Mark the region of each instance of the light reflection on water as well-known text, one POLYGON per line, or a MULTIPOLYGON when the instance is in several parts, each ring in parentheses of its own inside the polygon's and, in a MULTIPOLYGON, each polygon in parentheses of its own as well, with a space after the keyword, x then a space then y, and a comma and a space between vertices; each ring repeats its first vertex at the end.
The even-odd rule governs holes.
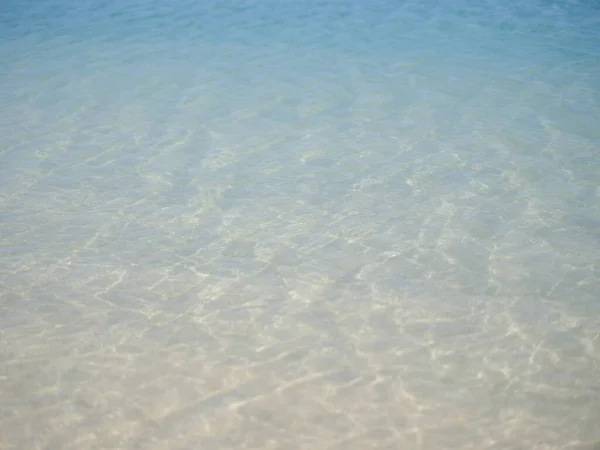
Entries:
POLYGON ((599 224, 598 94, 593 5, 556 3, 553 7, 488 2, 486 11, 465 1, 453 7, 405 3, 302 5, 246 4, 246 8, 178 2, 167 8, 148 2, 92 8, 55 1, 28 7, 6 4, 2 57, 0 141, 0 299, 0 448, 341 448, 591 448, 598 443, 600 350, 598 251, 599 224))

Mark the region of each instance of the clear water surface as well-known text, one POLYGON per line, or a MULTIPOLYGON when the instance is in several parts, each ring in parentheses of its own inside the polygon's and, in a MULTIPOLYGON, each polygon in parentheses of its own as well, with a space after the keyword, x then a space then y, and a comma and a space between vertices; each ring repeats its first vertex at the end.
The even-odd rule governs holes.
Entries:
POLYGON ((600 443, 600 4, 594 0, 247 0, 227 1, 205 0, 3 0, 0 9, 0 449, 599 449, 600 443))

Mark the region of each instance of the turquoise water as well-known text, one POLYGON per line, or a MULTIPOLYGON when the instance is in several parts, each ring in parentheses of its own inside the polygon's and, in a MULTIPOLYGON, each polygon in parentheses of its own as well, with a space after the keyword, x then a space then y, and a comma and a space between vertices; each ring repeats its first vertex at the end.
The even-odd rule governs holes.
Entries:
POLYGON ((0 6, 0 449, 598 449, 600 436, 600 7, 596 1, 238 1, 4 1, 0 6))

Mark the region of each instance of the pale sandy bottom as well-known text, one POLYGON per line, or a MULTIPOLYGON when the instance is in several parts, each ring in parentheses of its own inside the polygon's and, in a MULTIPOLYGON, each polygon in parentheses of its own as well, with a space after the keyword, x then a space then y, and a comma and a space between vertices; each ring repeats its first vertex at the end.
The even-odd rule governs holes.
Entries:
POLYGON ((219 48, 224 67, 199 65, 202 56, 147 63, 130 47, 132 66, 109 65, 124 49, 107 43, 94 52, 73 45, 70 55, 89 58, 88 64, 75 64, 39 85, 20 82, 24 74, 37 73, 39 63, 21 61, 3 81, 7 87, 2 134, 0 193, 0 449, 597 449, 600 438, 600 284, 598 143, 588 122, 571 120, 551 108, 556 97, 594 110, 585 82, 572 77, 573 66, 562 66, 545 79, 543 65, 494 78, 497 67, 478 71, 458 64, 438 73, 424 56, 375 64, 362 54, 346 60, 326 52, 301 54, 274 46, 247 57, 244 48, 219 48), (281 68, 261 77, 261 65, 281 68), (235 73, 242 61, 247 73, 235 73), (282 53, 290 65, 281 69, 282 53))
POLYGON ((1 448, 150 448, 155 449, 232 448, 424 448, 586 448, 597 439, 598 407, 598 335, 591 334, 598 320, 569 312, 561 304, 533 298, 516 299, 481 296, 421 295, 376 283, 369 285, 363 282, 325 283, 319 270, 268 267, 251 277, 201 277, 181 266, 162 279, 156 271, 125 270, 113 274, 112 288, 99 288, 92 277, 85 290, 77 286, 59 295, 40 292, 34 297, 12 294, 2 302, 22 314, 3 319, 1 448), (29 304, 27 308, 15 307, 16 302, 29 304))

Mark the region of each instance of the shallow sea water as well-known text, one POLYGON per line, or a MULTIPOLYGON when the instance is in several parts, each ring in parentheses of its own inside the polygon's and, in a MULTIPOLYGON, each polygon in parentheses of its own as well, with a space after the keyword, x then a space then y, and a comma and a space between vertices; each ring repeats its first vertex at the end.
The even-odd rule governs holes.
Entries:
POLYGON ((0 5, 0 414, 0 449, 599 449, 600 441, 600 9, 595 1, 403 1, 186 1, 76 2, 72 0, 6 1, 0 5))

